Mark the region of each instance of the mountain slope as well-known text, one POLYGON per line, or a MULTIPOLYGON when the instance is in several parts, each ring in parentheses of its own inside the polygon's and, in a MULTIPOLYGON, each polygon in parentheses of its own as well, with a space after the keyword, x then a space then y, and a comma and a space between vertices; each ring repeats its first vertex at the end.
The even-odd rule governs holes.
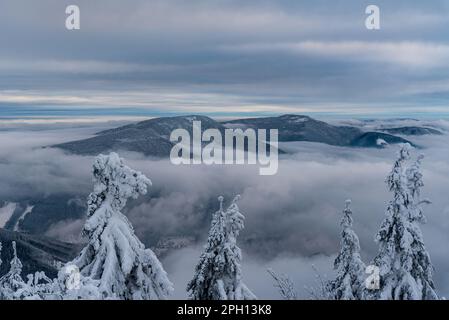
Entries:
MULTIPOLYGON (((274 117, 243 119, 223 122, 218 122, 208 117, 192 115, 194 116, 185 116, 157 118, 104 131, 98 133, 92 138, 60 144, 53 146, 77 154, 94 155, 106 152, 123 150, 139 152, 149 156, 162 157, 168 157, 174 144, 169 139, 172 131, 179 128, 192 132, 192 120, 201 121, 203 131, 212 128, 217 129, 223 133, 226 128, 279 129, 279 141, 306 141, 323 143, 331 145, 340 146, 381 147, 372 139, 359 139, 366 133, 356 127, 344 126, 335 126, 306 116, 296 115, 285 115, 278 117, 274 117)), ((387 143, 409 142, 405 139, 382 133, 372 132, 371 136, 380 135, 387 143)))
POLYGON ((85 201, 85 195, 80 195, 60 194, 58 195, 51 195, 44 197, 31 197, 25 201, 17 201, 14 212, 2 227, 7 230, 14 231, 22 231, 37 234, 43 234, 54 224, 62 220, 72 220, 84 218, 86 210, 85 201))
POLYGON ((375 132, 365 132, 358 128, 349 126, 339 126, 331 125, 325 122, 317 120, 307 116, 297 115, 284 115, 279 117, 253 118, 229 121, 223 124, 228 127, 239 127, 259 129, 266 128, 279 128, 279 141, 287 142, 292 141, 300 141, 317 142, 337 146, 363 147, 372 148, 378 148, 383 147, 377 143, 377 139, 384 139, 388 144, 403 143, 411 143, 405 139, 388 134, 375 132))
POLYGON ((351 141, 363 132, 359 129, 354 127, 344 126, 334 126, 322 121, 316 120, 307 116, 295 115, 284 115, 279 117, 253 118, 229 121, 224 123, 224 126, 233 127, 260 129, 277 128, 279 131, 279 141, 287 142, 288 141, 301 141, 318 142, 332 145, 343 146, 349 145, 351 141))
POLYGON ((351 147, 358 147, 375 146, 379 148, 383 147, 385 143, 388 144, 409 143, 414 146, 414 144, 400 137, 395 136, 388 134, 376 132, 366 132, 351 141, 351 147))
POLYGON ((424 127, 418 127, 412 126, 414 127, 409 127, 387 128, 383 128, 378 130, 381 131, 386 132, 392 134, 417 136, 424 135, 442 135, 443 133, 438 130, 432 128, 424 127))
POLYGON ((73 153, 78 154, 95 155, 104 152, 122 150, 138 152, 148 156, 165 157, 169 155, 174 143, 170 142, 170 135, 173 130, 180 128, 186 129, 188 132, 192 132, 192 120, 201 121, 202 129, 216 128, 223 132, 224 126, 209 117, 201 116, 179 116, 175 117, 157 118, 103 131, 98 133, 92 138, 60 144, 55 146, 73 153))
POLYGON ((79 245, 71 244, 58 241, 50 238, 23 233, 9 231, 0 228, 0 242, 2 242, 3 248, 1 255, 3 262, 0 266, 0 276, 6 273, 9 269, 9 262, 12 257, 12 241, 16 241, 18 256, 23 264, 23 275, 39 271, 44 271, 49 277, 55 277, 57 272, 55 261, 66 263, 75 257, 81 249, 79 245))

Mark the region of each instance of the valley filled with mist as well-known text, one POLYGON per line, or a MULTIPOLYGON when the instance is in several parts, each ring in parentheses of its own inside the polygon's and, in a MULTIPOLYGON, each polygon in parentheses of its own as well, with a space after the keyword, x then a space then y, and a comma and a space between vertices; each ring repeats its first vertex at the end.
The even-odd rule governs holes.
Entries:
MULTIPOLYGON (((129 166, 144 173, 153 183, 146 195, 129 202, 123 211, 130 221, 139 239, 159 256, 170 278, 175 285, 174 298, 186 298, 185 284, 192 278, 195 266, 204 245, 213 214, 218 208, 217 196, 222 195, 227 205, 237 193, 241 195, 239 206, 245 217, 245 229, 240 233, 239 242, 243 256, 243 272, 246 283, 259 298, 278 299, 279 295, 266 269, 270 268, 289 275, 302 298, 308 298, 307 288, 316 285, 314 268, 324 277, 333 278, 332 263, 339 249, 341 213, 346 199, 351 199, 354 213, 354 229, 359 237, 364 261, 368 264, 378 251, 374 237, 384 217, 385 210, 390 197, 385 181, 399 150, 399 144, 366 147, 322 143, 313 134, 324 132, 319 122, 305 128, 304 141, 281 140, 279 146, 285 153, 279 154, 279 171, 274 176, 259 176, 257 167, 249 165, 202 165, 176 166, 170 163, 169 159, 112 146, 129 166)), ((86 199, 92 188, 92 171, 93 155, 78 154, 53 146, 77 140, 81 141, 95 137, 98 132, 134 123, 129 121, 60 122, 52 120, 45 122, 29 122, 3 121, 0 125, 0 227, 15 234, 25 234, 30 238, 22 238, 24 250, 49 250, 44 247, 27 245, 41 236, 68 244, 66 257, 51 250, 54 259, 72 258, 86 241, 81 236, 81 230, 86 219, 86 199)), ((449 262, 445 245, 449 240, 449 204, 447 187, 449 183, 449 145, 447 141, 449 122, 442 120, 387 119, 379 120, 348 120, 327 120, 328 126, 350 126, 362 132, 389 133, 416 146, 412 153, 426 155, 423 164, 424 183, 423 196, 433 202, 424 208, 428 222, 422 228, 426 246, 435 267, 434 279, 440 296, 449 296, 449 262)), ((39 265, 51 269, 51 261, 38 261, 39 265)), ((33 253, 28 268, 33 271, 33 253)))

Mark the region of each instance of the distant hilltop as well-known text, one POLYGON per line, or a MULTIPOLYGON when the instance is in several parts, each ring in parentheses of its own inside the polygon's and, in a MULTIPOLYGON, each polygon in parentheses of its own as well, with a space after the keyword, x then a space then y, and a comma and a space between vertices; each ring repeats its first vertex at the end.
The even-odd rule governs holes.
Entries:
MULTIPOLYGON (((192 121, 202 121, 202 130, 217 129, 223 132, 227 128, 279 129, 279 142, 304 141, 322 143, 335 146, 371 148, 381 148, 388 144, 407 143, 414 144, 404 138, 394 135, 393 128, 381 130, 368 131, 352 126, 337 126, 302 115, 289 114, 276 117, 251 118, 220 122, 206 116, 196 115, 155 118, 99 132, 91 138, 59 144, 52 146, 75 154, 88 155, 94 155, 105 152, 122 150, 138 152, 148 156, 161 157, 168 157, 174 144, 170 139, 170 135, 173 130, 181 128, 192 131, 192 121)), ((402 132, 398 127, 397 134, 406 135, 411 132, 402 132)), ((428 130, 424 134, 436 134, 438 133, 428 130)))

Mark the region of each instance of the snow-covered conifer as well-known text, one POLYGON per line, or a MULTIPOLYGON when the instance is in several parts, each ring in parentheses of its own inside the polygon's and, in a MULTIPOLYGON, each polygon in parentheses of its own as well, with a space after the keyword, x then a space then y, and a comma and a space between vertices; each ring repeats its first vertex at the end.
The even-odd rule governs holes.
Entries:
POLYGON ((237 203, 239 196, 236 196, 226 211, 223 210, 223 197, 219 197, 220 208, 213 216, 211 227, 205 248, 196 267, 194 277, 187 286, 191 299, 198 300, 247 300, 256 299, 255 295, 252 293, 242 281, 241 260, 241 251, 236 242, 239 233, 244 227, 244 217, 240 212, 237 203))
POLYGON ((21 275, 22 271, 22 264, 20 260, 17 255, 16 241, 12 241, 13 254, 13 258, 10 262, 10 269, 8 273, 3 276, 0 280, 0 300, 11 300, 24 299, 25 297, 30 295, 29 288, 27 284, 23 279, 21 275))
POLYGON ((341 236, 341 248, 339 253, 334 262, 334 269, 337 270, 337 276, 335 280, 328 282, 327 287, 330 299, 341 300, 359 300, 363 298, 363 290, 365 278, 365 265, 361 259, 360 252, 360 246, 358 237, 352 228, 353 220, 352 215, 352 211, 350 207, 351 201, 347 200, 343 212, 343 216, 341 222, 342 229, 341 236))
POLYGON ((419 155, 414 163, 410 167, 406 172, 407 176, 407 185, 410 192, 410 196, 409 217, 411 221, 415 221, 419 223, 425 223, 426 221, 422 206, 424 204, 430 204, 430 201, 427 199, 421 199, 421 189, 424 185, 423 179, 423 175, 421 170, 422 160, 424 159, 424 155, 419 155))
POLYGON ((420 299, 427 300, 431 300, 438 299, 434 286, 432 277, 434 268, 431 262, 430 256, 424 244, 423 236, 419 224, 427 223, 422 206, 431 203, 428 199, 421 199, 421 188, 424 187, 423 176, 421 168, 422 162, 424 155, 419 155, 416 160, 406 172, 407 173, 408 187, 410 194, 409 214, 410 232, 413 238, 411 245, 411 258, 412 268, 411 273, 413 277, 420 285, 422 294, 420 299))
POLYGON ((90 277, 86 277, 81 274, 76 266, 68 264, 59 270, 58 278, 54 280, 55 283, 53 292, 55 293, 55 299, 62 300, 98 300, 103 298, 102 292, 99 289, 100 280, 94 280, 90 277))
POLYGON ((172 286, 161 264, 155 255, 150 249, 146 249, 134 233, 133 227, 125 216, 120 212, 126 204, 128 198, 135 198, 147 192, 147 185, 151 185, 151 181, 144 175, 124 165, 122 160, 115 152, 108 155, 100 155, 96 157, 93 167, 94 185, 94 190, 90 195, 88 201, 88 218, 83 229, 83 234, 88 237, 88 243, 77 258, 69 264, 77 266, 82 276, 99 281, 99 289, 103 298, 118 299, 165 299, 172 290, 172 286))
POLYGON ((418 224, 424 217, 420 208, 419 196, 422 185, 422 175, 420 171, 421 156, 411 168, 407 170, 407 162, 410 158, 410 147, 407 143, 402 148, 390 174, 387 179, 388 188, 393 194, 393 198, 388 205, 385 218, 381 226, 376 238, 380 246, 378 255, 374 258, 374 264, 380 268, 380 288, 370 292, 370 297, 375 299, 400 300, 406 300, 437 299, 432 279, 432 265, 424 244, 422 234, 418 224))
POLYGON ((55 287, 56 279, 52 279, 47 276, 43 271, 38 271, 33 274, 26 275, 28 280, 27 283, 28 291, 24 299, 31 300, 54 300, 58 299, 58 294, 59 290, 55 287))

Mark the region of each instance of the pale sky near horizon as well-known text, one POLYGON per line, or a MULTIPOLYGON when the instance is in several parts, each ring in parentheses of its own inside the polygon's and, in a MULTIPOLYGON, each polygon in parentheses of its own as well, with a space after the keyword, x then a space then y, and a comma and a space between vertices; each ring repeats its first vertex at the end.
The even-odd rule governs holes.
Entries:
POLYGON ((2 0, 0 7, 0 118, 12 117, 149 116, 198 113, 216 116, 237 116, 294 113, 315 115, 371 117, 383 116, 406 117, 449 117, 449 0, 419 1, 344 1, 250 0, 246 1, 168 0, 98 0, 94 2, 85 0, 51 1, 2 0), (65 7, 72 4, 78 5, 81 12, 81 30, 65 30, 65 7), (374 31, 365 29, 365 7, 370 4, 379 5, 381 29, 374 31))

